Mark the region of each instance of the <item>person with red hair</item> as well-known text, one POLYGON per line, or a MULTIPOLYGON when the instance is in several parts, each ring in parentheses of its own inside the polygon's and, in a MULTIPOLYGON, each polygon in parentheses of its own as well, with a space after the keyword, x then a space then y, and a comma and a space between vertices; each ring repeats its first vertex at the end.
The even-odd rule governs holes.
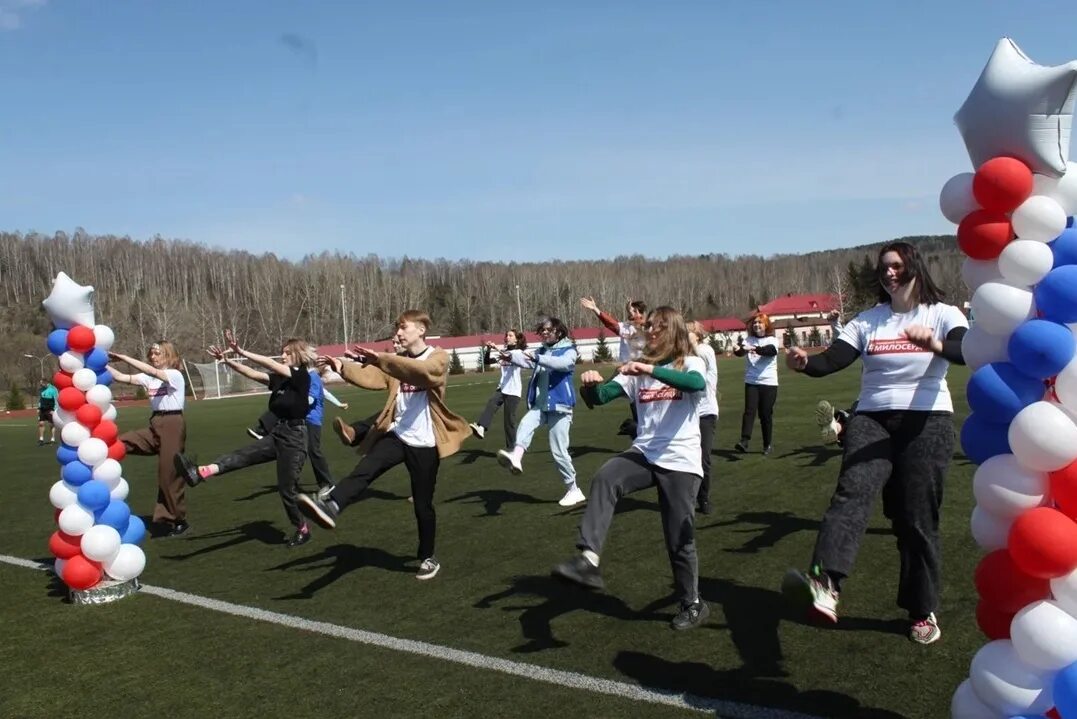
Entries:
POLYGON ((733 354, 746 359, 745 380, 745 409, 742 417, 741 438, 734 448, 740 452, 747 452, 757 413, 760 420, 763 442, 763 455, 769 455, 772 451, 773 429, 773 411, 776 401, 778 388, 777 357, 779 347, 770 318, 765 313, 757 313, 749 323, 749 336, 741 339, 733 354))

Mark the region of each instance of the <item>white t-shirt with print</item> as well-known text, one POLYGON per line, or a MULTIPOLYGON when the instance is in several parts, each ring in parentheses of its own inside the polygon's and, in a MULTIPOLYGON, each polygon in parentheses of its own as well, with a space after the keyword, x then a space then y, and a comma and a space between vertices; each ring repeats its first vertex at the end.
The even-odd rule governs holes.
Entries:
POLYGON ((522 392, 521 368, 509 362, 502 362, 500 366, 501 376, 497 389, 501 394, 520 397, 522 392))
MULTIPOLYGON (((389 428, 404 443, 413 447, 432 447, 436 446, 427 390, 401 381, 395 402, 394 419, 389 428)), ((434 348, 429 346, 414 359, 423 361, 429 358, 434 353, 434 348)))
POLYGON ((143 373, 135 374, 132 379, 138 384, 146 388, 152 411, 183 411, 185 402, 185 380, 182 373, 175 369, 165 369, 168 379, 167 383, 156 377, 143 373))
POLYGON ((717 416, 719 412, 717 400, 717 390, 718 376, 715 352, 711 346, 704 342, 700 342, 695 348, 696 354, 703 360, 705 368, 706 390, 704 396, 699 404, 699 416, 703 417, 711 415, 717 416))
MULTIPOLYGON (((777 359, 777 353, 773 356, 764 356, 750 352, 745 355, 746 364, 745 373, 745 384, 778 386, 777 359)), ((745 340, 744 346, 749 349, 767 346, 773 346, 776 350, 780 350, 780 346, 776 337, 771 336, 759 337, 749 335, 745 340)))
POLYGON ((859 314, 845 326, 839 338, 859 351, 863 365, 861 387, 857 411, 909 410, 953 412, 953 406, 946 379, 949 361, 913 344, 903 337, 905 329, 916 324, 933 329, 936 338, 943 340, 950 331, 959 327, 968 327, 967 319, 957 307, 941 303, 931 305, 920 305, 907 313, 894 313, 889 304, 878 305, 859 314))
POLYGON ((645 344, 645 338, 641 328, 627 321, 618 322, 620 339, 619 348, 619 361, 625 362, 639 358, 642 354, 645 344))
MULTIPOLYGON (((699 423, 699 408, 703 392, 685 392, 672 388, 650 375, 629 376, 618 374, 614 381, 621 385, 629 399, 636 404, 638 417, 637 435, 632 445, 643 453, 647 461, 662 468, 702 476, 701 449, 699 423)), ((701 357, 689 356, 684 359, 683 370, 705 374, 705 366, 701 357)))

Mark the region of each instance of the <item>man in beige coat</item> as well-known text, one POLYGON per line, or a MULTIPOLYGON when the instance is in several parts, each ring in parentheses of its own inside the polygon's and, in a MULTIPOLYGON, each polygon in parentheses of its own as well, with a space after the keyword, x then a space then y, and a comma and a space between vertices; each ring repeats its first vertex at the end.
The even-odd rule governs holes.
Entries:
POLYGON ((405 354, 379 353, 358 346, 351 351, 356 362, 347 362, 340 358, 321 357, 318 362, 328 364, 347 381, 365 389, 388 390, 387 402, 360 445, 361 461, 327 496, 301 494, 298 498, 299 509, 324 528, 334 528, 339 514, 348 506, 359 499, 371 482, 393 467, 403 462, 408 469, 419 538, 418 557, 421 562, 416 578, 422 580, 433 579, 441 567, 435 556, 436 513, 432 504, 440 460, 455 453, 471 434, 467 420, 451 412, 444 403, 449 357, 444 350, 427 345, 424 339, 430 324, 428 314, 417 310, 408 310, 398 318, 395 338, 405 350, 405 354))

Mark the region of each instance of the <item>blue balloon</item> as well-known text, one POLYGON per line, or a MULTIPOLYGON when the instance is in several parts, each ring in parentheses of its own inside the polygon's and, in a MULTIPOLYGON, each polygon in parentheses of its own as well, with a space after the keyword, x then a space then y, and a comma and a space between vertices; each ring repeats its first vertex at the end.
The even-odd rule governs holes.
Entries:
POLYGON ((1053 241, 1049 244, 1054 255, 1054 266, 1055 268, 1065 265, 1072 265, 1077 264, 1077 228, 1069 227, 1053 241))
POLYGON ((56 452, 57 460, 61 465, 65 465, 75 461, 78 459, 77 451, 76 449, 65 444, 61 443, 56 452))
POLYGON ((89 482, 92 478, 92 468, 80 461, 76 460, 64 465, 61 471, 61 475, 64 481, 73 486, 79 486, 89 482))
POLYGON ((1044 398, 1045 388, 1043 381, 1029 376, 1009 362, 996 362, 981 367, 974 372, 967 385, 967 400, 970 407, 977 416, 992 423, 1008 425, 1021 409, 1044 398))
POLYGON ((1053 698, 1056 709, 1064 717, 1072 717, 1077 716, 1077 661, 1061 669, 1055 676, 1053 683, 1053 698))
POLYGON ((112 374, 108 370, 105 370, 97 372, 97 383, 99 384, 108 386, 112 384, 113 380, 112 374))
POLYGON ((1005 423, 993 423, 975 413, 968 416, 961 430, 960 439, 962 450, 973 463, 978 465, 995 455, 1011 453, 1008 437, 1009 424, 1005 423))
POLYGON ((120 500, 111 500, 104 509, 94 512, 95 520, 97 524, 105 524, 114 528, 119 532, 125 531, 129 522, 131 515, 130 509, 124 501, 120 500))
POLYGON ((110 495, 108 486, 103 481, 90 479, 80 486, 77 491, 77 497, 78 503, 88 510, 94 512, 105 509, 110 502, 110 495))
POLYGON ((1056 375, 1072 360, 1077 348, 1077 340, 1067 327, 1047 320, 1033 319, 1025 322, 1016 329, 1009 340, 1008 347, 1010 361, 1017 369, 1031 377, 1046 379, 1056 375))
POLYGON ((1069 216, 1067 219, 1066 227, 1071 229, 1074 225, 1074 220, 1075 220, 1074 216, 1069 216))
POLYGON ((1054 269, 1046 275, 1034 289, 1034 296, 1037 307, 1043 318, 1065 324, 1077 322, 1077 265, 1064 265, 1054 269))
POLYGON ((49 351, 54 355, 59 356, 68 350, 67 340, 68 330, 62 329, 55 329, 47 335, 46 344, 49 351))
POLYGON ((104 370, 109 361, 108 353, 98 348, 94 348, 84 355, 84 365, 98 373, 104 370))
POLYGON ((145 522, 137 515, 131 515, 127 527, 121 534, 122 543, 133 544, 138 544, 143 541, 146 533, 145 522))

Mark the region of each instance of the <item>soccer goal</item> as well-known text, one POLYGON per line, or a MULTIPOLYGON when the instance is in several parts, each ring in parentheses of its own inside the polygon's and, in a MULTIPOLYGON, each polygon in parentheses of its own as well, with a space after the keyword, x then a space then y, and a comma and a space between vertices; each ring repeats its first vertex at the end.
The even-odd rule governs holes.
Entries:
MULTIPOLYGON (((254 381, 235 371, 225 363, 216 361, 207 363, 188 362, 184 360, 192 385, 192 391, 197 399, 220 399, 261 394, 268 394, 269 390, 265 385, 254 381)), ((246 365, 247 360, 236 360, 246 365)))

